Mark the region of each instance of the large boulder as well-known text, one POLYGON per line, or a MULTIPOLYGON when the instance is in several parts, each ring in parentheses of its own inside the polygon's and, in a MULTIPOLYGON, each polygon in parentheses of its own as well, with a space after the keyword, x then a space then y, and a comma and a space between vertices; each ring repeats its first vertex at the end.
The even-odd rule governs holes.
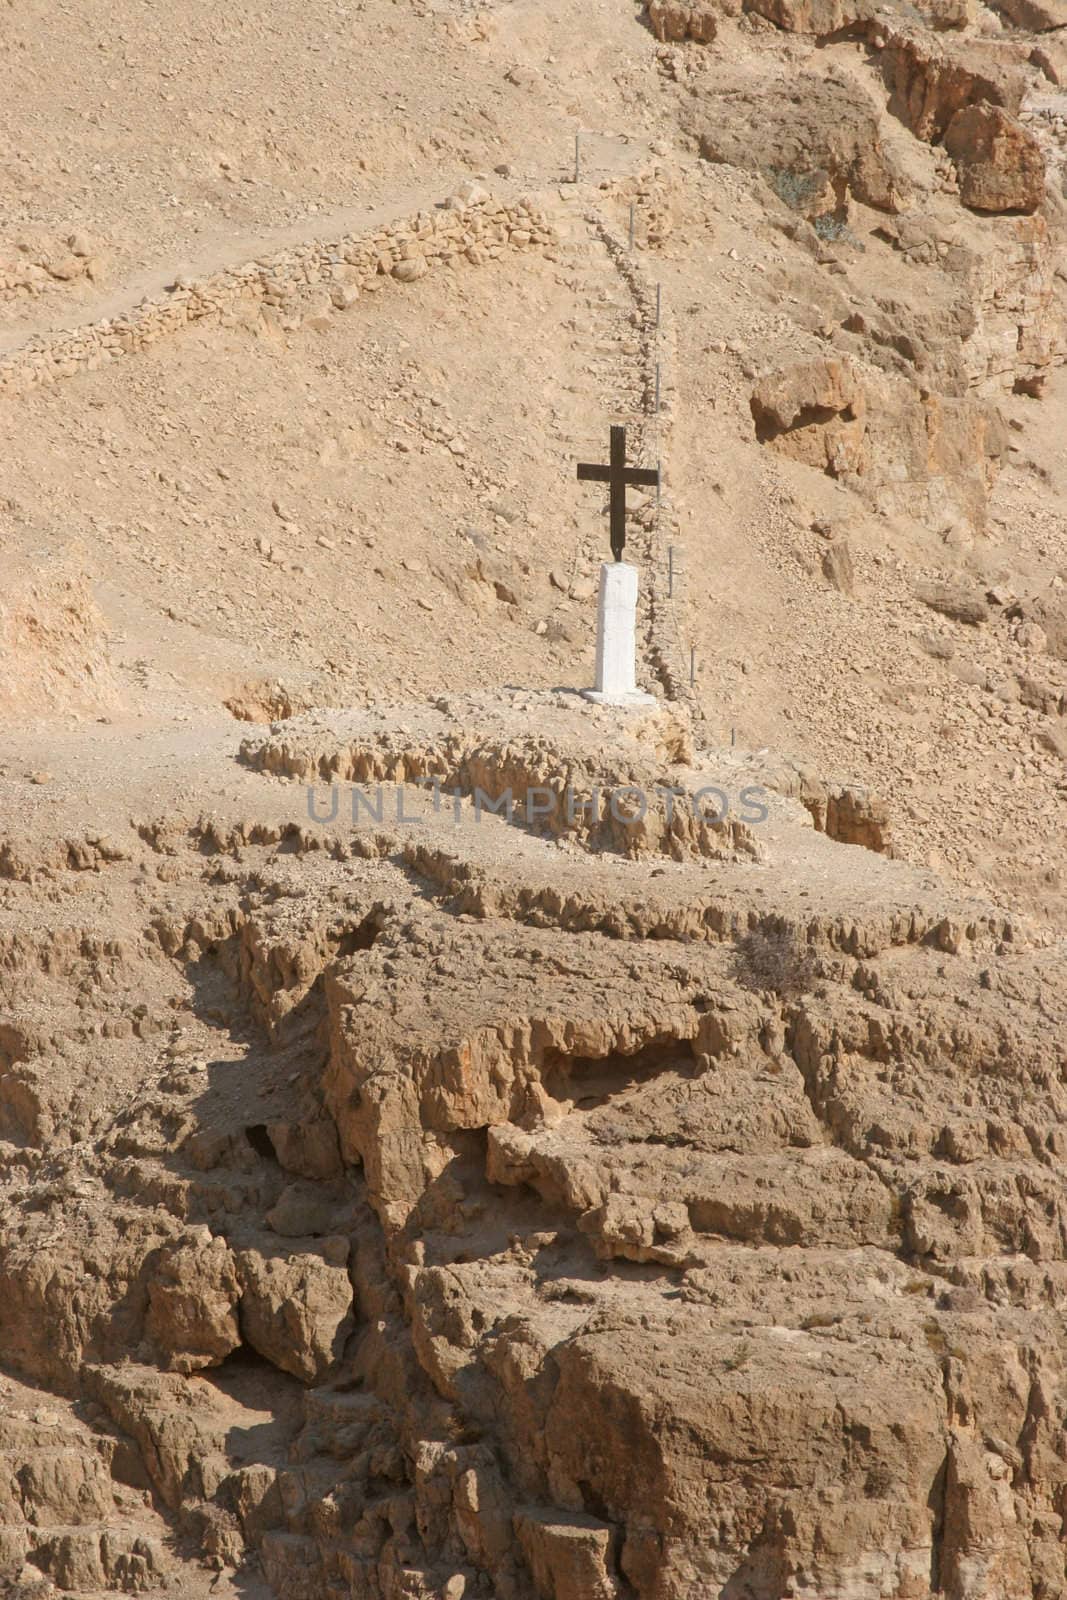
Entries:
POLYGON ((802 73, 759 87, 745 87, 702 96, 688 117, 688 130, 697 138, 701 155, 708 161, 761 171, 781 198, 794 205, 794 193, 803 199, 809 190, 818 200, 820 210, 837 209, 851 196, 879 210, 897 212, 905 207, 910 190, 907 178, 896 170, 880 140, 878 107, 864 89, 847 76, 832 71, 828 74, 802 73))
POLYGON ((613 1570, 615 1533, 610 1525, 585 1515, 526 1507, 515 1514, 515 1529, 538 1593, 545 1600, 615 1600, 621 1592, 613 1570))
POLYGON ((308 1383, 323 1381, 342 1353, 348 1335, 353 1327, 353 1293, 347 1267, 349 1245, 346 1238, 338 1236, 323 1240, 318 1249, 289 1252, 277 1246, 241 1250, 236 1257, 242 1288, 240 1311, 241 1328, 248 1343, 274 1365, 308 1383))
POLYGON ((866 429, 863 390, 848 359, 827 359, 798 364, 766 377, 757 384, 749 403, 760 442, 775 442, 785 454, 837 476, 846 471, 859 472, 866 429))
POLYGON ((688 39, 706 43, 715 39, 717 31, 717 13, 702 0, 692 3, 687 0, 651 0, 648 7, 649 25, 656 38, 668 42, 676 42, 688 39))
POLYGON ((1063 0, 995 0, 994 9, 1018 28, 1031 32, 1049 32, 1067 27, 1067 3, 1063 0))
POLYGON ((979 103, 957 111, 945 131, 944 142, 958 169, 961 201, 973 210, 995 213, 1035 211, 1044 198, 1045 160, 1035 138, 1014 118, 995 104, 979 103))
POLYGON ((1026 86, 1023 74, 1002 56, 990 41, 978 40, 946 42, 913 25, 893 26, 877 34, 873 42, 880 45, 882 66, 891 95, 890 109, 919 138, 932 143, 940 140, 955 115, 964 108, 984 101, 1015 113, 1020 106, 1026 86))
POLYGON ((236 1309, 239 1289, 232 1256, 223 1238, 206 1239, 183 1242, 162 1252, 155 1272, 148 1285, 149 1306, 145 1328, 169 1370, 186 1373, 218 1364, 240 1344, 240 1336, 236 1309))

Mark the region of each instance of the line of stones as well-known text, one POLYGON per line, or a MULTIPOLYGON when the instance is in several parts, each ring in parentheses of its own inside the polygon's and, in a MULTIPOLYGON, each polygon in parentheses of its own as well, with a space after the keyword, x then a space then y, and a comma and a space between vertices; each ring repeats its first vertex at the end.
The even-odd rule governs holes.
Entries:
POLYGON ((0 394, 17 394, 104 366, 108 361, 141 351, 191 325, 225 327, 253 323, 264 317, 288 331, 307 321, 351 308, 362 296, 391 282, 412 283, 436 266, 477 265, 499 257, 507 248, 530 249, 555 245, 555 232, 535 198, 528 197, 505 203, 488 198, 441 211, 421 212, 365 234, 347 234, 333 241, 314 241, 197 279, 179 278, 165 296, 147 299, 123 316, 35 337, 0 360, 0 394))
POLYGON ((629 290, 641 320, 640 339, 645 414, 631 424, 635 435, 633 456, 645 463, 660 462, 663 489, 660 500, 641 509, 635 517, 645 534, 646 573, 640 595, 650 668, 670 701, 686 703, 698 728, 704 721, 695 687, 690 683, 690 661, 679 624, 680 603, 684 597, 684 554, 677 517, 670 500, 669 447, 677 400, 675 321, 639 256, 598 211, 586 218, 599 236, 629 290))

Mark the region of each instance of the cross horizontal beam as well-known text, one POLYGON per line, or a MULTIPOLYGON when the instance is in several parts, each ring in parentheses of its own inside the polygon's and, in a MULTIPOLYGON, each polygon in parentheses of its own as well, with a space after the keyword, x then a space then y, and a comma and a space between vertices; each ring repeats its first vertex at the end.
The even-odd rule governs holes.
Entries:
MULTIPOLYGON (((580 463, 577 469, 577 479, 584 481, 602 481, 611 482, 613 474, 611 466, 580 463)), ((656 485, 659 480, 659 472, 655 469, 628 467, 625 471, 625 481, 628 486, 643 485, 656 485)))

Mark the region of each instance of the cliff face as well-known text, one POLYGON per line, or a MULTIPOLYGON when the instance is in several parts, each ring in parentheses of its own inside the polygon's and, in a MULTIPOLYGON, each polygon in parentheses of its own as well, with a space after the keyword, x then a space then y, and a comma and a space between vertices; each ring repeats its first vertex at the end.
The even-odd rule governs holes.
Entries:
POLYGON ((641 832, 627 854, 602 846, 586 825, 530 832, 520 808, 553 766, 600 793, 604 815, 641 790, 736 795, 761 775, 747 758, 701 752, 680 713, 657 713, 620 733, 609 714, 532 695, 292 722, 244 741, 240 791, 211 816, 152 825, 84 870, 55 864, 9 880, 4 986, 18 1008, 4 1039, 5 1228, 0 1253, 5 1361, 64 1397, 44 1456, 10 1404, 1 1423, 12 1486, 1 1549, 9 1582, 36 1569, 63 1589, 188 1587, 198 1560, 222 1571, 257 1560, 277 1595, 689 1600, 696 1595, 984 1596, 1059 1593, 1065 1196, 1060 1174, 1065 993, 1060 955, 1037 930, 904 865, 817 832, 805 807, 762 784, 747 832, 641 832), (506 753, 515 819, 477 809, 458 752, 499 770, 498 731, 524 723, 506 753), (54 908, 47 940, 27 925, 44 889, 54 908), (352 829, 352 785, 383 815, 352 829), (397 825, 395 751, 410 768, 397 825))

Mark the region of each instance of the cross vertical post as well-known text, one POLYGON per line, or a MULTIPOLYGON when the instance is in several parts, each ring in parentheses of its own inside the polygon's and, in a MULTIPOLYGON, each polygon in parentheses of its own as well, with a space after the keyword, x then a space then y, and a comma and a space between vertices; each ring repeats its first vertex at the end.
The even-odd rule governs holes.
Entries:
POLYGON ((610 431, 610 443, 609 456, 611 476, 610 480, 609 533, 611 548, 616 561, 621 560, 625 542, 625 427, 611 426, 610 431), (622 485, 618 493, 616 489, 617 483, 622 485))

